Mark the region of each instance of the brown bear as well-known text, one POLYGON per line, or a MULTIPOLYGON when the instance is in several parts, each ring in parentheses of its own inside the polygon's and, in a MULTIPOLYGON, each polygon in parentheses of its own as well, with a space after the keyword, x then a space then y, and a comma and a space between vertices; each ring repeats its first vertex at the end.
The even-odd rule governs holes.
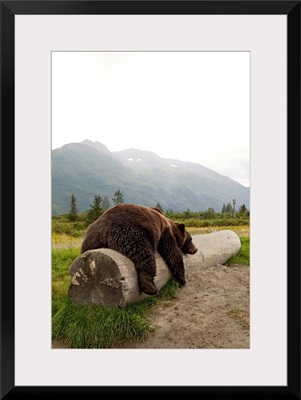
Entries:
POLYGON ((185 229, 185 225, 180 223, 175 222, 165 217, 159 208, 153 207, 148 207, 131 204, 119 204, 109 209, 87 228, 87 231, 81 246, 81 254, 88 250, 100 248, 109 248, 118 251, 127 257, 135 264, 138 275, 138 283, 141 291, 151 295, 156 294, 158 290, 154 282, 154 278, 156 274, 156 269, 155 252, 157 251, 165 261, 173 276, 181 286, 185 286, 185 273, 182 253, 189 254, 197 253, 197 249, 193 243, 190 235, 185 229))

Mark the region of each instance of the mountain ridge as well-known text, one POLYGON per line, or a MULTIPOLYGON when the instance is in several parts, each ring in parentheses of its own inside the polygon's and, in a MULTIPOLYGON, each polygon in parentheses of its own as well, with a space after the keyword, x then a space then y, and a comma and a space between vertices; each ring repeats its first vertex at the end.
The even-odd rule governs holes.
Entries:
POLYGON ((135 148, 112 152, 103 143, 84 140, 83 142, 66 144, 60 148, 52 150, 52 214, 57 215, 69 211, 71 195, 76 197, 79 212, 89 209, 95 194, 99 194, 103 199, 106 195, 110 202, 116 190, 120 190, 123 194, 125 202, 151 206, 160 203, 164 210, 169 209, 176 211, 183 211, 189 209, 193 211, 202 211, 211 207, 218 211, 222 209, 223 204, 227 204, 235 198, 238 209, 243 203, 249 209, 249 189, 228 177, 221 174, 199 164, 175 159, 165 159, 150 151, 144 151, 135 148))

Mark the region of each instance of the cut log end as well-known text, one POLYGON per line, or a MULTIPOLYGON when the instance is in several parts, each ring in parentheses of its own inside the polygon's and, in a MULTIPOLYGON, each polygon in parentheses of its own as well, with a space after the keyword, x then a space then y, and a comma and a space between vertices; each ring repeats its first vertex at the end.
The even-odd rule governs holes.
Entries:
MULTIPOLYGON (((113 250, 109 249, 97 249, 87 251, 76 259, 72 264, 69 271, 71 278, 68 295, 71 301, 78 303, 100 305, 110 308, 115 307, 123 307, 130 303, 147 296, 141 293, 138 284, 137 273, 134 265, 128 258, 113 250)), ((241 245, 240 239, 234 231, 227 230, 201 235, 197 235, 193 236, 193 241, 198 249, 198 252, 193 255, 185 255, 184 260, 185 270, 192 268, 204 269, 217 264, 224 264, 231 256, 235 255, 239 252, 241 245)), ((156 253, 156 260, 157 274, 155 278, 155 283, 159 290, 166 284, 171 276, 169 269, 160 255, 156 253)))
POLYGON ((93 250, 85 253, 76 259, 73 263, 70 269, 71 282, 68 294, 70 299, 75 302, 90 304, 100 304, 112 307, 119 303, 122 295, 121 275, 115 258, 103 253, 103 251, 93 250))

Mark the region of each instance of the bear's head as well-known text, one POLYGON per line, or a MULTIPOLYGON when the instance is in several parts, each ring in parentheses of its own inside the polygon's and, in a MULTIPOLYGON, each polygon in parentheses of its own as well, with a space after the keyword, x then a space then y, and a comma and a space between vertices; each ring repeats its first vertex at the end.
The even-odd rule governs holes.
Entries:
POLYGON ((198 250, 194 244, 191 235, 186 230, 184 224, 175 222, 176 225, 180 234, 175 235, 178 245, 183 253, 186 254, 195 254, 198 250))

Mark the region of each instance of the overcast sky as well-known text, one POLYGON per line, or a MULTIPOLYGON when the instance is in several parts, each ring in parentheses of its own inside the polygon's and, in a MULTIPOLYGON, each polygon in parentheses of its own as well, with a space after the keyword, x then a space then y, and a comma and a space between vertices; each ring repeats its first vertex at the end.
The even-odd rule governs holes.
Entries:
POLYGON ((250 138, 250 52, 52 52, 52 149, 57 148, 72 142, 80 142, 86 139, 103 143, 111 151, 133 148, 152 151, 164 158, 171 158, 199 163, 233 179, 244 185, 249 187, 250 138))

